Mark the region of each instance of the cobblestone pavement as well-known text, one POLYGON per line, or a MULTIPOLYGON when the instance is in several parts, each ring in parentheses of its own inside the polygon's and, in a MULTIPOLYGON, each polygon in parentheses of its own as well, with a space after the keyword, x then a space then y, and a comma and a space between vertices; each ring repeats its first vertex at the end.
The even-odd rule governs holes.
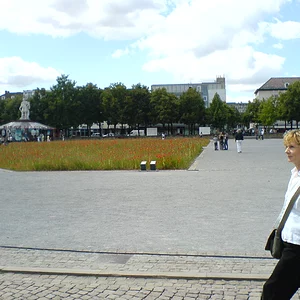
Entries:
MULTIPOLYGON (((0 300, 16 299, 161 299, 196 299, 259 300, 262 286, 272 271, 277 261, 271 258, 263 249, 265 240, 280 209, 291 166, 285 162, 281 140, 245 141, 242 154, 237 154, 231 140, 229 151, 214 152, 210 144, 192 165, 190 171, 122 172, 14 172, 0 170, 0 183, 5 187, 0 198, 0 300)), ((293 299, 300 299, 298 292, 293 299)))
POLYGON ((99 253, 64 251, 42 250, 34 249, 0 248, 0 267, 4 269, 8 267, 22 270, 29 267, 33 270, 48 270, 53 269, 64 270, 71 273, 80 270, 96 274, 118 274, 123 276, 127 275, 144 274, 149 277, 161 275, 165 276, 190 277, 206 277, 211 276, 223 278, 242 278, 243 276, 256 279, 263 279, 267 277, 275 266, 276 260, 270 258, 248 257, 205 256, 193 255, 175 255, 153 254, 131 254, 109 253, 99 253))
POLYGON ((54 299, 137 299, 164 299, 162 300, 171 299, 176 300, 183 299, 187 300, 198 299, 248 299, 250 300, 259 299, 261 287, 261 282, 245 281, 205 280, 159 279, 123 278, 101 277, 80 277, 68 276, 46 275, 40 275, 0 274, 0 281, 1 285, 0 298, 5 300, 12 299, 41 299, 45 300, 54 299))
MULTIPOLYGON (((98 253, 74 251, 64 251, 2 247, 0 247, 0 299, 8 300, 13 299, 126 299, 196 299, 259 300, 263 283, 269 275, 276 264, 276 260, 264 257, 240 257, 185 255, 148 254, 110 253, 98 253)), ((299 293, 292 299, 300 299, 299 293)))

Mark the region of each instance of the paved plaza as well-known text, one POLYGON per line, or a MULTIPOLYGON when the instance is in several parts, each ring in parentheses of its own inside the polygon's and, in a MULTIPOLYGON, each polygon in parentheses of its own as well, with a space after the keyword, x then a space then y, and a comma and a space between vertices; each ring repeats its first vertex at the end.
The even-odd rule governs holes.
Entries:
MULTIPOLYGON (((15 172, 0 170, 1 195, 0 202, 0 299, 184 299, 241 299, 259 300, 262 284, 270 274, 276 263, 264 249, 265 241, 279 213, 292 166, 286 159, 281 139, 267 139, 263 140, 245 139, 243 145, 243 153, 237 154, 233 140, 229 140, 229 151, 214 151, 211 142, 188 170, 162 171, 44 172, 15 172)), ((300 299, 298 294, 292 299, 300 299)))

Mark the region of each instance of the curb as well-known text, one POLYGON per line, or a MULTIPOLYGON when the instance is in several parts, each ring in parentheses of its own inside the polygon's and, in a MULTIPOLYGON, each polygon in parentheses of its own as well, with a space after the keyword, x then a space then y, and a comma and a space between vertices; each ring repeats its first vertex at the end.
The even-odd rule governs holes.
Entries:
POLYGON ((28 274, 51 275, 83 276, 108 277, 117 277, 140 278, 167 279, 175 279, 198 280, 204 279, 219 280, 236 280, 240 281, 244 280, 249 281, 264 281, 269 278, 269 274, 255 274, 233 273, 207 273, 185 272, 158 272, 118 271, 103 271, 79 269, 71 269, 49 268, 41 268, 19 267, 0 267, 0 273, 13 273, 28 274))

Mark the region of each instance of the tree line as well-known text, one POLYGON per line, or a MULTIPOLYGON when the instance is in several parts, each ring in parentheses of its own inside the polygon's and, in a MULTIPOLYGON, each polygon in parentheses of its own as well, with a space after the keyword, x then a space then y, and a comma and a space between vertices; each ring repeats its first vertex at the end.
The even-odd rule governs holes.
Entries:
MULTIPOLYGON (((296 120, 297 126, 300 119, 300 82, 296 82, 288 87, 287 93, 261 101, 255 99, 249 103, 245 113, 239 113, 237 109, 223 102, 217 92, 208 108, 206 108, 202 95, 192 88, 186 91, 179 97, 167 92, 164 88, 155 90, 151 92, 149 88, 139 83, 128 89, 123 83, 115 83, 104 89, 98 88, 96 84, 88 83, 84 86, 76 86, 76 82, 72 80, 66 75, 61 75, 49 91, 37 88, 34 94, 30 99, 30 119, 54 127, 58 130, 67 130, 71 128, 76 128, 80 125, 86 124, 89 130, 94 123, 100 124, 104 121, 116 128, 117 124, 121 125, 125 134, 125 124, 129 126, 129 130, 136 128, 144 128, 161 124, 164 131, 171 135, 175 134, 174 124, 179 123, 186 125, 190 135, 198 134, 198 126, 209 126, 220 131, 229 131, 237 127, 248 127, 250 123, 261 124, 268 126, 272 126, 276 120, 283 120, 287 121, 296 120)), ((0 120, 1 124, 20 119, 19 107, 23 96, 17 96, 13 99, 0 100, 0 120)))
POLYGON ((268 127, 272 127, 276 122, 276 121, 280 120, 285 122, 285 129, 289 129, 298 128, 300 119, 300 81, 297 81, 292 84, 288 86, 287 91, 278 95, 280 96, 272 96, 267 99, 260 100, 256 99, 248 103, 247 110, 242 116, 242 123, 250 123, 259 124, 268 127))

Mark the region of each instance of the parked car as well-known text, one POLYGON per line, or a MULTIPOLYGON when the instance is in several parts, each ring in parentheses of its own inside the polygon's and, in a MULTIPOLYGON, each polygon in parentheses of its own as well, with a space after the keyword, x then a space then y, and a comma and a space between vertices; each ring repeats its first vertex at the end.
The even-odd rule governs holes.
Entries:
POLYGON ((109 133, 107 134, 106 134, 102 136, 103 138, 106 137, 114 137, 114 133, 109 133))
POLYGON ((101 137, 100 133, 92 133, 91 137, 101 137))

